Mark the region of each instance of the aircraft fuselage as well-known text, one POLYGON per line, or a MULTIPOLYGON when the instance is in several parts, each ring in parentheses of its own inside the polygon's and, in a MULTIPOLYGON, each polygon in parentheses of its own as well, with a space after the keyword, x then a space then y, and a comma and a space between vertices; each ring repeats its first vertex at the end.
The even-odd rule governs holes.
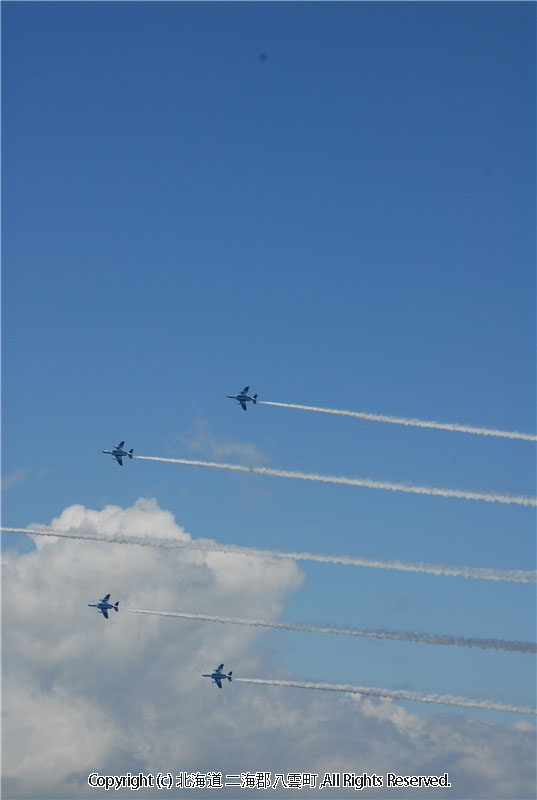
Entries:
POLYGON ((248 394, 249 386, 247 386, 239 393, 235 395, 226 395, 230 399, 235 399, 241 406, 246 411, 246 403, 249 402, 257 403, 257 393, 251 396, 248 394))
POLYGON ((255 403, 257 401, 254 398, 248 395, 244 394, 240 393, 242 394, 232 395, 227 395, 227 397, 231 399, 235 399, 239 402, 244 401, 242 402, 246 402, 251 401, 255 403))
POLYGON ((108 620, 108 611, 113 610, 117 612, 119 611, 119 600, 112 604, 113 603, 108 602, 110 596, 109 594, 102 599, 95 603, 88 604, 88 607, 92 607, 97 608, 98 612, 102 614, 108 620))
POLYGON ((232 680, 232 671, 226 674, 221 670, 216 670, 215 672, 208 674, 202 674, 202 677, 207 677, 211 679, 220 689, 221 687, 221 682, 226 679, 231 682, 232 680))
POLYGON ((124 447, 125 442, 121 441, 118 446, 110 450, 106 450, 102 451, 104 454, 108 454, 112 455, 120 466, 122 466, 122 458, 127 457, 131 459, 133 458, 133 448, 125 452, 124 447))

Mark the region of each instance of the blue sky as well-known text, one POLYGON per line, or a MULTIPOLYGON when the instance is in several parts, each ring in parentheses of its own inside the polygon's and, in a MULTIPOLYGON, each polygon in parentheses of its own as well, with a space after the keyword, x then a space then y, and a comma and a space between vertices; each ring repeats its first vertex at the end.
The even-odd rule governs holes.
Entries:
MULTIPOLYGON (((531 443, 421 430, 261 406, 243 412, 224 396, 248 384, 265 399, 535 432, 535 5, 524 3, 4 3, 2 6, 3 288, 3 525, 48 524, 72 504, 100 510, 109 503, 128 509, 140 498, 153 498, 192 535, 247 546, 517 569, 535 568, 535 512, 526 508, 314 484, 146 462, 129 462, 120 470, 99 452, 123 439, 139 454, 255 463, 277 468, 516 494, 535 494, 535 446, 531 443)), ((285 594, 280 619, 527 640, 535 638, 535 590, 524 586, 302 563, 303 582, 285 594)), ((296 678, 451 693, 525 704, 535 703, 535 663, 524 655, 276 632, 256 634, 256 648, 272 670, 287 670, 296 678)), ((4 533, 3 540, 23 562, 31 540, 4 533)), ((504 715, 467 710, 464 719, 511 725, 504 715)), ((404 705, 422 720, 439 711, 404 705)), ((178 586, 174 610, 185 609, 178 586)))

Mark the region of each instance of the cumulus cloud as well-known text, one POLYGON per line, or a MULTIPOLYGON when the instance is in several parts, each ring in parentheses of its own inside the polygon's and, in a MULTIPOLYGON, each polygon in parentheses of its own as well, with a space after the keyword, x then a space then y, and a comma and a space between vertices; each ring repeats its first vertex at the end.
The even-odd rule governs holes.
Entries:
MULTIPOLYGON (((109 795, 86 784, 89 773, 108 774, 215 771, 224 775, 262 771, 277 773, 343 771, 410 774, 449 773, 454 787, 449 790, 420 791, 420 797, 480 798, 531 797, 535 792, 535 727, 523 720, 498 724, 469 722, 464 715, 440 712, 423 718, 398 702, 356 697, 327 696, 294 690, 232 683, 219 690, 199 675, 221 662, 241 675, 295 678, 274 666, 263 644, 263 633, 255 629, 116 613, 107 621, 87 604, 109 592, 123 604, 140 608, 177 609, 278 618, 290 593, 299 588, 305 576, 295 563, 271 558, 188 551, 174 551, 35 537, 37 550, 25 554, 7 553, 3 566, 3 796, 7 798, 102 798, 109 795)), ((74 504, 50 523, 56 528, 106 536, 130 535, 191 541, 191 536, 152 500, 140 500, 130 508, 110 506, 98 511, 74 504)), ((319 790, 280 788, 269 793, 276 798, 317 797, 319 790)), ((227 789, 197 790, 196 797, 247 797, 247 793, 227 789)), ((361 793, 362 797, 389 797, 394 790, 372 789, 361 793)), ((329 796, 355 796, 354 790, 340 791, 329 796)), ((162 793, 149 790, 139 797, 162 797, 162 793)), ((164 792, 167 797, 180 797, 193 792, 164 792)), ((113 796, 133 797, 127 789, 113 796)))

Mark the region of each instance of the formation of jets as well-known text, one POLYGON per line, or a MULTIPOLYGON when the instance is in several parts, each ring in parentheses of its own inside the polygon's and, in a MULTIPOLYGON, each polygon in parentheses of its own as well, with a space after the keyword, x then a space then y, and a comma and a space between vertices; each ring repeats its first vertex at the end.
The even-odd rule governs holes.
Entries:
POLYGON ((257 394, 250 396, 248 395, 249 387, 250 386, 246 386, 243 390, 236 395, 227 395, 228 398, 237 400, 245 412, 247 409, 246 402, 252 401, 255 405, 257 401, 257 394))
MULTIPOLYGON (((109 602, 111 596, 109 592, 105 597, 101 599, 96 603, 91 603, 87 606, 97 608, 98 612, 102 614, 105 619, 108 619, 108 611, 113 610, 118 612, 119 601, 112 603, 109 602)), ((128 451, 124 450, 125 441, 121 441, 117 446, 110 450, 103 450, 102 453, 111 455, 121 467, 123 463, 122 459, 128 457, 133 459, 133 448, 128 451)), ((212 673, 202 674, 202 677, 208 677, 221 689, 223 680, 232 681, 232 671, 225 673, 223 671, 224 664, 220 664, 212 673)), ((246 402, 251 402, 256 405, 258 394, 249 395, 249 386, 246 386, 242 391, 235 395, 227 395, 228 398, 237 400, 243 410, 247 410, 246 402)))
MULTIPOLYGON (((105 619, 108 619, 108 611, 113 610, 117 612, 119 611, 119 600, 114 603, 109 602, 111 594, 108 593, 96 603, 91 603, 87 606, 97 608, 98 612, 102 614, 105 619)), ((212 673, 202 674, 202 677, 209 677, 221 690, 222 686, 222 681, 226 679, 230 682, 232 681, 232 671, 229 671, 226 675, 223 671, 224 664, 222 662, 212 673)))
POLYGON ((223 671, 224 664, 222 662, 211 674, 202 674, 202 677, 207 677, 211 679, 221 690, 222 686, 222 680, 226 679, 231 682, 232 680, 232 671, 226 674, 223 671))
MULTIPOLYGON (((133 447, 128 451, 124 449, 125 442, 123 439, 117 446, 110 450, 103 450, 102 453, 111 455, 121 467, 123 463, 123 458, 133 458, 133 447)), ((245 412, 247 409, 246 403, 249 402, 257 403, 257 393, 251 396, 248 394, 249 386, 246 386, 242 391, 235 395, 227 395, 228 398, 237 400, 240 405, 245 412)))
POLYGON ((122 458, 125 457, 133 458, 133 449, 126 451, 123 449, 126 441, 121 441, 116 447, 111 450, 105 450, 101 452, 112 455, 116 460, 121 467, 122 465, 122 458))
POLYGON ((88 607, 93 607, 97 608, 99 613, 102 613, 105 619, 108 619, 108 611, 111 610, 119 611, 119 601, 113 604, 109 602, 110 596, 109 592, 105 597, 101 599, 96 603, 88 604, 88 607))

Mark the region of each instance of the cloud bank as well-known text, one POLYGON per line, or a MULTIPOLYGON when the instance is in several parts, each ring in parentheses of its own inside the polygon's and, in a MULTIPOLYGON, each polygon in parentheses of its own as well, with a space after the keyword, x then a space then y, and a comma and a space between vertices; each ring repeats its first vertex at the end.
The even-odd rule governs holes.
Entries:
MULTIPOLYGON (((262 771, 284 774, 341 771, 411 774, 450 774, 452 789, 420 790, 420 798, 524 798, 535 796, 535 725, 516 716, 509 723, 469 722, 462 713, 420 716, 396 701, 232 683, 219 690, 199 675, 220 663, 247 675, 273 674, 276 680, 297 677, 275 668, 263 645, 263 631, 245 626, 210 626, 187 620, 177 627, 158 617, 119 613, 107 620, 86 605, 109 592, 127 606, 166 608, 187 607, 206 614, 223 607, 230 616, 245 613, 275 621, 283 611, 287 598, 305 579, 294 561, 261 556, 248 558, 213 552, 143 548, 36 537, 36 550, 21 555, 8 551, 3 562, 3 798, 104 798, 110 794, 87 786, 88 774, 220 772, 224 775, 262 771)), ((109 537, 127 535, 192 541, 190 535, 154 501, 140 500, 128 509, 110 505, 98 512, 75 504, 49 523, 55 528, 109 537)), ((269 792, 274 798, 317 797, 319 789, 280 788, 269 792)), ((197 790, 196 797, 237 797, 237 789, 197 790)), ((393 797, 393 790, 375 789, 361 791, 361 797, 393 797)), ((322 791, 329 796, 355 797, 354 790, 322 791)), ((164 793, 169 797, 193 796, 191 789, 164 793)), ((162 792, 146 789, 143 798, 162 797, 162 792)), ((133 797, 129 789, 114 792, 114 797, 133 797)))

